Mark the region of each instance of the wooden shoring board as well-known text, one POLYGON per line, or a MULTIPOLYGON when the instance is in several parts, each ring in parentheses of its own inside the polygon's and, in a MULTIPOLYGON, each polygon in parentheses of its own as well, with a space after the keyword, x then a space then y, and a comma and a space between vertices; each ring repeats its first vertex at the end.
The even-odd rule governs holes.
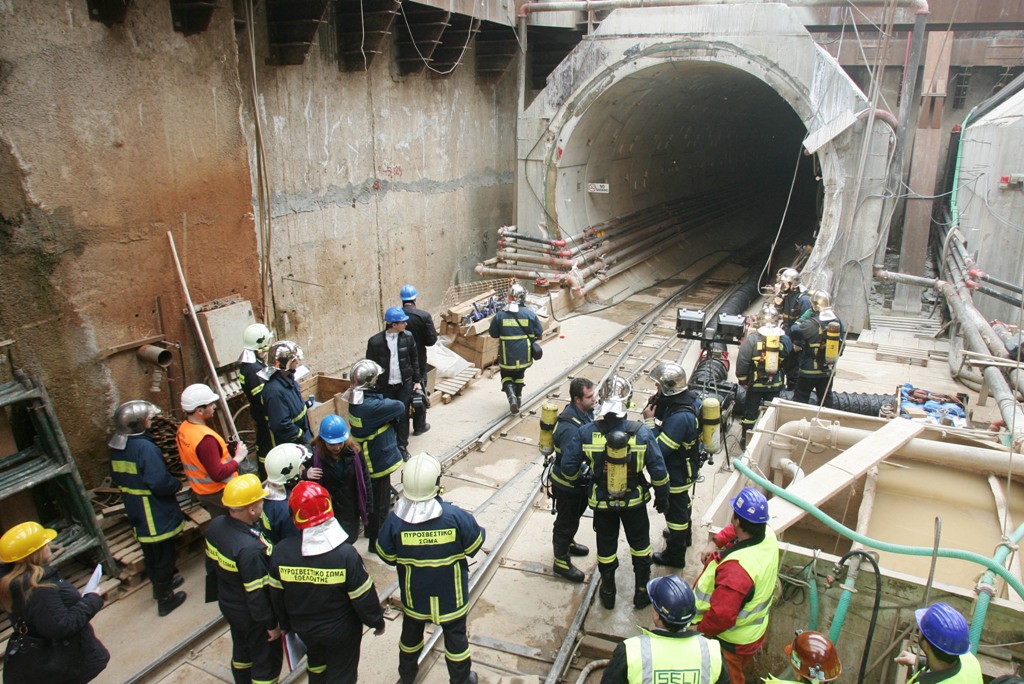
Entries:
MULTIPOLYGON (((900 449, 924 429, 925 424, 903 419, 895 419, 809 474, 803 479, 787 488, 788 492, 815 506, 819 506, 837 493, 847 488, 871 468, 900 449)), ((778 497, 769 499, 770 526, 778 533, 793 525, 806 514, 802 509, 778 497)))
POLYGON ((929 358, 929 352, 918 349, 887 345, 878 345, 875 351, 875 360, 885 360, 925 367, 927 367, 929 358))
POLYGON ((474 366, 470 366, 462 371, 454 377, 450 378, 444 378, 435 383, 434 394, 440 396, 442 403, 446 403, 450 402, 452 397, 460 393, 475 379, 481 375, 480 369, 474 366))

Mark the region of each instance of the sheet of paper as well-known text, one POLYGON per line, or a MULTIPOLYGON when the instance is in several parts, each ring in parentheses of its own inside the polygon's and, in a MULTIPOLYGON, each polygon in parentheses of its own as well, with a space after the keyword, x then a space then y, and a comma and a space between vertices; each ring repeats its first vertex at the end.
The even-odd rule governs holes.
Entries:
POLYGON ((102 566, 98 563, 89 580, 83 589, 83 594, 93 592, 95 592, 99 586, 102 576, 102 566))
POLYGON ((285 632, 284 637, 285 653, 289 670, 294 671, 298 666, 300 662, 307 652, 307 648, 295 632, 285 632))

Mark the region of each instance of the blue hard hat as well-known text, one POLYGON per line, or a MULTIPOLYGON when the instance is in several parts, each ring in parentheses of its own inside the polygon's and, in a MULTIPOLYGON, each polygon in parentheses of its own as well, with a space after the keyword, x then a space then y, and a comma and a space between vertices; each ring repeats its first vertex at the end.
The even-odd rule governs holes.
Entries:
POLYGON ((416 287, 410 284, 406 284, 401 288, 400 297, 403 302, 412 301, 417 299, 418 293, 416 287))
POLYGON ((386 310, 384 317, 386 323, 404 322, 409 320, 409 316, 405 313, 401 307, 391 307, 386 310))
POLYGON ((319 428, 319 435, 323 441, 329 444, 337 444, 342 443, 348 440, 350 436, 350 432, 345 420, 341 416, 334 414, 329 414, 322 419, 319 428))
POLYGON ((652 579, 646 584, 646 589, 651 601, 652 606, 664 622, 675 625, 684 626, 690 623, 696 613, 695 596, 690 586, 677 575, 668 575, 652 579))
POLYGON ((970 639, 968 623, 964 617, 954 607, 942 602, 938 602, 925 609, 915 610, 915 617, 922 634, 936 649, 951 655, 961 655, 967 653, 970 649, 970 639))
POLYGON ((750 522, 763 524, 769 522, 768 501, 760 491, 747 487, 740 491, 738 495, 730 500, 733 509, 737 516, 750 522))

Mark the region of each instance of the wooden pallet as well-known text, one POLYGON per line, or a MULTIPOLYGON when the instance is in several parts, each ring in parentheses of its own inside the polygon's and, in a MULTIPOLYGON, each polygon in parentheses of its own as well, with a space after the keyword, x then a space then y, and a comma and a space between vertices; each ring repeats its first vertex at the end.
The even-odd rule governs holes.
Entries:
POLYGON ((435 383, 434 393, 431 396, 431 401, 439 400, 444 404, 449 403, 453 398, 459 394, 481 374, 481 370, 473 365, 460 372, 457 376, 450 378, 442 378, 435 383))
POLYGON ((929 352, 924 350, 901 347, 897 346, 879 345, 875 351, 875 359, 920 366, 927 367, 929 359, 929 352))
POLYGON ((882 316, 872 315, 871 320, 871 328, 875 330, 888 329, 901 332, 908 333, 915 337, 930 338, 935 336, 939 331, 941 327, 937 319, 914 317, 882 316))

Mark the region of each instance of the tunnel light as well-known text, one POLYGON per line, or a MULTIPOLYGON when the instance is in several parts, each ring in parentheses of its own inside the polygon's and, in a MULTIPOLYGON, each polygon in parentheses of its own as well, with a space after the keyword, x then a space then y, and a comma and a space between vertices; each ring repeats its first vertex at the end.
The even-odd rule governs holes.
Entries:
POLYGON ((702 339, 706 321, 706 312, 702 310, 692 310, 684 308, 677 309, 676 331, 679 336, 684 338, 697 340, 702 339))

